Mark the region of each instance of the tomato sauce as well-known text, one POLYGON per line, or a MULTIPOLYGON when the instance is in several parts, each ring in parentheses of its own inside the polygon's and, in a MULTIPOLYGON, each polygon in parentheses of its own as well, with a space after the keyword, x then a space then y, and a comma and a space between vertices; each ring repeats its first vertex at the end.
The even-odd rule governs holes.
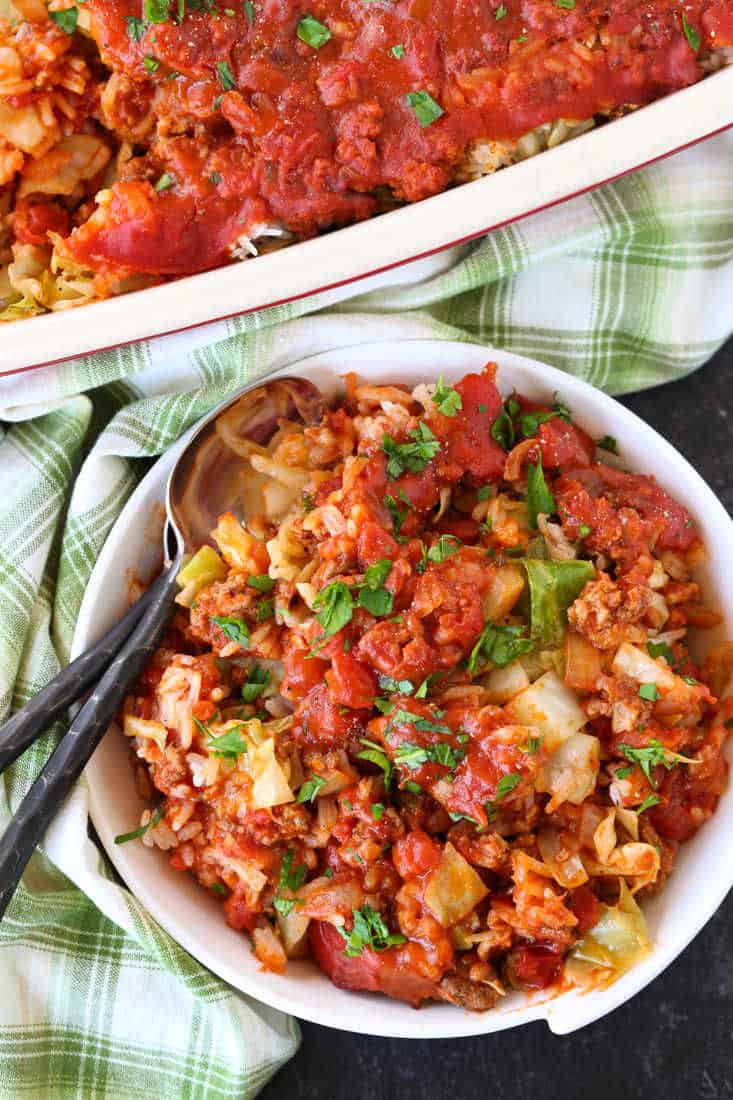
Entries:
MULTIPOLYGON (((124 95, 140 103, 150 102, 157 133, 143 157, 134 157, 113 189, 113 201, 69 238, 69 250, 77 260, 96 266, 173 276, 203 270, 231 259, 231 246, 272 221, 286 226, 297 238, 362 219, 381 210, 386 198, 407 203, 444 191, 476 138, 512 142, 542 124, 563 118, 573 121, 644 104, 701 79, 700 52, 733 42, 733 20, 726 0, 691 0, 685 4, 684 27, 679 6, 669 0, 579 0, 561 6, 552 0, 257 0, 253 4, 219 8, 214 2, 188 8, 180 22, 174 4, 165 23, 142 24, 139 0, 88 0, 93 32, 105 65, 127 77, 134 87, 122 93, 119 117, 125 117, 124 95), (160 177, 167 172, 172 183, 160 190, 160 177)), ((489 477, 488 453, 475 476, 489 477)), ((474 414, 467 415, 468 440, 472 438, 474 414)))

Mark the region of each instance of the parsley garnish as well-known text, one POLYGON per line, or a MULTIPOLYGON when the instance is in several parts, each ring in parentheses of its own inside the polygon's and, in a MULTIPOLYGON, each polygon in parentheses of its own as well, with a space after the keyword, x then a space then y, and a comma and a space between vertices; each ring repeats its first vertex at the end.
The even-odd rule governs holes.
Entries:
POLYGON ((398 444, 387 433, 383 437, 383 449, 388 458, 387 473, 389 479, 394 480, 401 476, 405 471, 416 473, 422 472, 426 464, 433 459, 440 449, 440 443, 426 425, 420 420, 416 429, 410 433, 410 442, 398 444))
POLYGON ((331 33, 327 26, 326 26, 311 15, 306 15, 299 22, 297 28, 297 34, 298 38, 315 49, 319 49, 331 39, 331 33))
POLYGON ((316 618, 325 631, 326 635, 333 635, 345 626, 351 619, 353 612, 353 597, 350 587, 343 582, 338 581, 330 583, 318 593, 313 603, 313 607, 317 612, 316 618))
POLYGON ((405 51, 405 47, 400 44, 396 44, 391 48, 391 52, 394 57, 399 60, 404 56, 405 51))
POLYGON ((378 677, 378 685, 383 690, 392 693, 396 693, 404 695, 411 695, 414 690, 414 685, 409 679, 397 680, 392 677, 380 674, 378 677))
POLYGON ((687 19, 686 13, 682 12, 682 25, 685 36, 691 48, 696 52, 699 50, 701 42, 699 33, 696 28, 692 27, 689 23, 687 19))
POLYGON ((383 616, 391 614, 393 609, 394 597, 390 591, 383 587, 384 583, 392 568, 392 560, 384 559, 368 567, 364 575, 364 579, 359 588, 358 602, 360 606, 375 616, 383 616))
POLYGON ((216 63, 216 67, 220 82, 225 91, 235 90, 236 84, 228 62, 224 60, 216 63))
POLYGON ((542 464, 541 452, 537 458, 536 465, 529 461, 527 469, 527 501, 530 524, 533 528, 537 528, 537 515, 542 514, 553 514, 556 509, 555 499, 545 480, 542 464))
POLYGON ((241 692, 242 698, 245 703, 253 703, 262 694, 269 683, 271 678, 269 670, 263 668, 257 665, 249 670, 247 682, 242 685, 241 692))
POLYGON ((174 178, 167 172, 164 172, 154 185, 154 190, 157 192, 162 192, 174 186, 175 182, 174 178))
POLYGON ((379 803, 372 803, 370 808, 371 814, 373 818, 376 822, 380 821, 385 811, 385 807, 384 804, 377 802, 379 803))
POLYGON ((444 112, 442 108, 425 89, 420 91, 409 93, 405 97, 408 104, 413 110, 421 128, 426 128, 442 116, 444 112))
MULTIPOLYGON (((618 745, 618 748, 631 763, 639 766, 650 784, 655 790, 657 786, 651 772, 651 767, 662 765, 669 770, 674 767, 676 763, 696 763, 690 759, 668 750, 656 739, 651 739, 645 747, 636 747, 623 743, 618 745)), ((631 769, 627 767, 617 771, 616 775, 622 779, 628 775, 631 769)))
POLYGON ((248 751, 248 744, 239 731, 245 726, 241 723, 233 727, 220 736, 214 736, 206 723, 193 716, 193 720, 200 732, 204 733, 208 740, 207 747, 211 755, 228 759, 234 759, 248 751))
POLYGON ((245 0, 244 7, 246 17, 250 26, 254 23, 255 10, 252 0, 245 0))
POLYGON ((162 805, 155 810, 147 824, 141 826, 130 832, 118 835, 114 839, 114 844, 119 845, 142 836, 147 832, 149 828, 157 826, 164 816, 165 809, 162 805))
POLYGON ((162 23, 167 21, 169 17, 169 0, 144 0, 144 20, 148 23, 162 23))
POLYGON ((253 588, 262 593, 267 593, 271 591, 274 586, 275 582, 268 574, 261 574, 259 575, 252 575, 247 578, 247 586, 253 588))
POLYGON ((618 442, 613 436, 605 435, 596 442, 596 447, 614 454, 619 455, 618 442))
MULTIPOLYGON (((292 892, 296 891, 304 883, 307 872, 306 867, 301 864, 293 867, 294 852, 289 848, 283 857, 281 864, 279 883, 280 889, 286 889, 292 892)), ((286 898, 276 895, 273 901, 273 906, 280 915, 287 916, 292 910, 295 904, 302 904, 301 899, 286 898)))
POLYGON ((505 17, 507 13, 507 8, 503 3, 496 9, 495 16, 495 20, 499 21, 505 17))
POLYGON ((511 450, 515 442, 514 419, 519 412, 520 408, 519 402, 514 397, 510 397, 504 403, 502 411, 492 425, 490 435, 507 452, 511 450))
POLYGON ((160 68, 160 61, 156 58, 150 55, 146 55, 143 59, 143 65, 147 72, 153 74, 160 68))
POLYGON ((460 394, 454 387, 444 385, 443 375, 438 377, 432 400, 442 414, 452 418, 456 416, 458 411, 462 410, 462 399, 460 394))
POLYGON ((393 771, 393 766, 382 746, 366 738, 359 739, 363 745, 368 746, 365 750, 357 754, 357 758, 368 761, 374 764, 382 770, 384 774, 384 781, 385 789, 389 790, 392 781, 393 771))
POLYGON ((256 616, 258 622, 262 622, 274 616, 274 599, 270 598, 259 601, 256 608, 256 616))
MULTIPOLYGON (((454 750, 450 744, 443 742, 437 742, 422 746, 409 742, 402 742, 394 753, 394 763, 414 770, 420 768, 426 763, 431 762, 439 764, 453 770, 457 765, 462 757, 462 750, 454 750)), ((416 721, 415 727, 419 728, 416 721)))
POLYGON ((401 529, 407 514, 407 509, 404 513, 400 511, 395 499, 392 495, 387 494, 384 499, 384 503, 391 515, 393 526, 393 534, 397 542, 403 542, 407 541, 405 536, 401 535, 401 529))
POLYGON ((439 564, 451 557, 461 549, 462 543, 456 536, 450 535, 441 535, 437 543, 430 548, 427 553, 427 559, 432 562, 439 564))
POLYGON ((297 802, 301 803, 314 801, 319 791, 326 785, 327 781, 325 778, 314 774, 302 784, 297 796, 297 802))
POLYGON ((57 11, 49 11, 48 14, 50 19, 66 33, 70 35, 76 30, 78 19, 78 10, 75 6, 71 8, 57 11))
POLYGON ((215 893, 222 896, 228 896, 229 892, 228 888, 224 884, 220 883, 214 883, 209 886, 210 890, 215 893))
POLYGON ((131 40, 135 42, 140 42, 145 33, 146 28, 143 20, 136 17, 125 17, 125 21, 127 25, 127 33, 131 40))
POLYGON ((637 816, 639 816, 648 809, 660 803, 661 799, 657 795, 651 794, 647 796, 636 810, 637 816))
POLYGON ((591 534, 591 529, 588 525, 584 524, 580 524, 579 529, 579 536, 582 540, 586 538, 591 534))
POLYGON ((492 623, 487 623, 472 650, 468 661, 468 671, 474 676, 479 669, 479 664, 484 665, 490 662, 496 667, 503 668, 519 656, 532 650, 534 644, 532 640, 524 637, 524 626, 499 626, 492 623))
POLYGON ((379 952, 385 950, 392 946, 406 942, 406 938, 401 933, 390 933, 388 928, 380 914, 366 903, 361 909, 353 909, 353 929, 348 933, 338 925, 334 926, 346 943, 344 954, 348 957, 358 957, 366 947, 379 952))
POLYGON ((246 649, 249 644, 249 629, 246 623, 241 619, 234 617, 225 617, 211 616, 210 621, 216 625, 224 634, 228 638, 246 649))
POLYGON ((533 755, 537 753, 544 737, 538 736, 536 737, 528 737, 526 743, 520 746, 520 750, 530 755, 533 755))
POLYGON ((654 702, 659 698, 659 691, 655 683, 642 683, 638 690, 638 695, 643 699, 654 702))
POLYGON ((656 643, 649 640, 647 647, 648 654, 653 658, 663 657, 671 666, 674 660, 672 651, 668 644, 664 643, 656 643))
POLYGON ((556 0, 556 7, 567 10, 574 10, 575 6, 575 0, 556 0))
POLYGON ((497 785, 494 799, 486 802, 485 807, 486 812, 489 822, 495 821, 498 811, 498 803, 514 790, 521 780, 521 775, 517 772, 504 774, 500 779, 497 785))

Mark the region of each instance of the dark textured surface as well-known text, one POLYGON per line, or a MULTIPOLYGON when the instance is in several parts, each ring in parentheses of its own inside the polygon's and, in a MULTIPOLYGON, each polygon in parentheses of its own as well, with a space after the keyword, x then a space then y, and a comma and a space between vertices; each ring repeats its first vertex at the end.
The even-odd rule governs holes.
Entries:
MULTIPOLYGON (((506 1100, 552 1100, 556 1097, 638 1100, 733 1100, 733 932, 733 896, 684 953, 650 987, 608 1017, 568 1037, 553 1037, 544 1022, 483 1038, 430 1042, 366 1038, 304 1023, 302 1049, 261 1094, 263 1100, 506 1100)), ((624 403, 666 436, 697 468, 732 512, 733 508, 733 470, 729 459, 733 413, 733 340, 709 365, 686 380, 624 399, 624 403)), ((375 997, 373 1012, 379 1013, 379 1001, 375 997)))

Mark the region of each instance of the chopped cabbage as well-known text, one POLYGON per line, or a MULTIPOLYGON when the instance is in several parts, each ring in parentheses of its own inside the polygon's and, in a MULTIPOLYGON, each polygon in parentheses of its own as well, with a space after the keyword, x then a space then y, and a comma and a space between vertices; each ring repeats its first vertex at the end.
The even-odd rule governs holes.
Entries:
POLYGON ((592 563, 580 560, 558 561, 527 559, 523 563, 528 578, 530 598, 531 634, 543 645, 558 645, 562 638, 566 627, 566 610, 578 596, 584 587, 595 575, 595 569, 592 563))
POLYGON ((183 606, 190 607, 198 592, 207 585, 215 581, 224 579, 228 570, 225 564, 213 548, 206 545, 200 548, 196 553, 184 566, 177 576, 177 584, 182 590, 176 598, 176 602, 183 606))
POLYGON ((675 677, 664 658, 655 659, 641 649, 629 643, 624 642, 619 647, 613 659, 612 670, 615 675, 625 675, 641 683, 652 683, 665 690, 671 689, 675 684, 675 677))
POLYGON ((262 809, 294 801, 295 796, 275 755, 275 743, 273 738, 269 738, 258 744, 254 744, 250 751, 242 758, 245 767, 253 781, 250 803, 251 809, 262 809))
POLYGON ((600 743, 597 737, 579 732, 573 734, 556 748, 546 763, 539 768, 536 779, 536 790, 549 793, 553 796, 545 811, 551 813, 565 801, 579 806, 594 789, 600 765, 600 743))
POLYGON ((569 852, 561 841, 558 832, 554 829, 542 829, 538 834, 537 841, 542 861, 551 869, 555 881, 562 887, 566 889, 573 889, 587 882, 589 878, 578 852, 569 852))
POLYGON ((443 849, 440 863, 429 879, 424 894, 426 903, 437 920, 445 928, 462 921, 487 894, 488 890, 478 874, 449 841, 443 849))
POLYGON ((501 705, 507 702, 530 685, 530 680, 520 660, 515 660, 503 668, 495 668, 482 681, 487 693, 487 701, 492 704, 501 705))
POLYGON ((631 968, 651 951, 651 945, 643 915, 622 878, 619 882, 620 889, 618 905, 614 906, 601 905, 601 917, 597 923, 575 946, 570 954, 570 959, 588 969, 602 968, 615 971, 617 977, 631 968))
POLYGON ((550 751, 577 732, 586 724, 587 717, 578 704, 575 694, 566 687, 555 671, 548 671, 513 699, 510 705, 513 713, 521 724, 535 728, 543 735, 545 747, 550 751))

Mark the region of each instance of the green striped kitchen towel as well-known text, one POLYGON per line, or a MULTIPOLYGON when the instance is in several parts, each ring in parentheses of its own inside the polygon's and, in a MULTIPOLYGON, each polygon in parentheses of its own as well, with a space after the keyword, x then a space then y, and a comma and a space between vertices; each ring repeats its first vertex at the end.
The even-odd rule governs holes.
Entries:
MULTIPOLYGON (((106 536, 150 459, 159 454, 215 402, 239 384, 310 353, 366 341, 413 337, 440 337, 478 341, 548 361, 617 394, 680 377, 706 360, 733 329, 733 135, 728 134, 544 213, 492 233, 475 243, 365 283, 150 342, 0 379, 0 719, 22 704, 67 660, 82 594, 106 536)), ((174 944, 111 874, 105 859, 87 837, 86 793, 81 782, 33 861, 0 929, 0 1097, 32 1100, 251 1097, 297 1048, 296 1023, 232 991, 174 944)), ((50 753, 59 731, 51 729, 4 777, 0 789, 0 828, 50 753)))

